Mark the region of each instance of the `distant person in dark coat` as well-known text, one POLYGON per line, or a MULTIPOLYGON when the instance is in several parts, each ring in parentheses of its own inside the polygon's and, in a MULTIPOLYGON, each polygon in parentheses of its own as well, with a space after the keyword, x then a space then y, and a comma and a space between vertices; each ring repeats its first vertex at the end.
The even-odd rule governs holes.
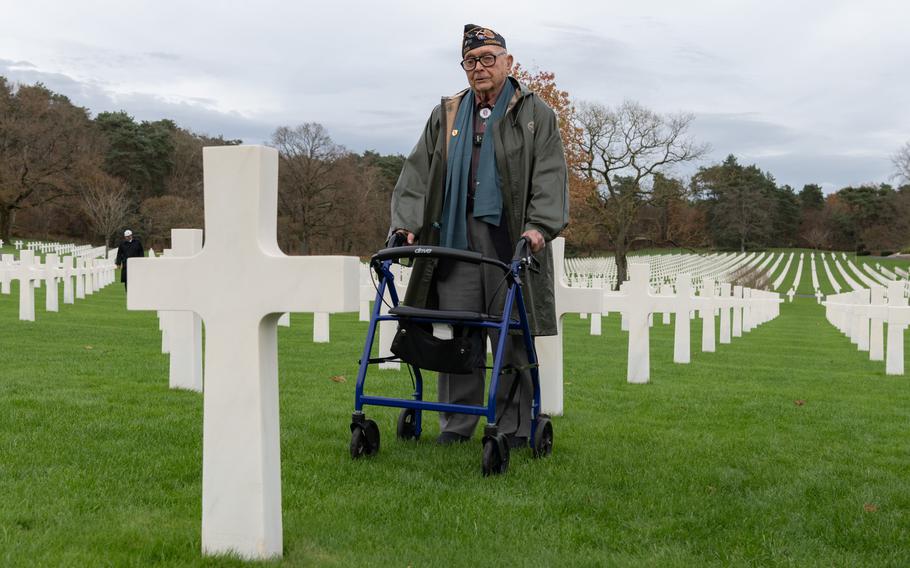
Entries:
POLYGON ((127 289, 127 262, 130 257, 144 257, 144 252, 143 247, 139 240, 134 237, 132 231, 128 229, 124 233, 124 241, 118 246, 118 253, 115 261, 117 268, 121 268, 121 280, 124 284, 125 290, 127 289))

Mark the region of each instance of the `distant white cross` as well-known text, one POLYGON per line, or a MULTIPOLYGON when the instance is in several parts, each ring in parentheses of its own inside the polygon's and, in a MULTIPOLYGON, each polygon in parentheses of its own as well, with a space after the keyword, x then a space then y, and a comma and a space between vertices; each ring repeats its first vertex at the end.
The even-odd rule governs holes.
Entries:
POLYGON ((74 264, 73 265, 74 257, 72 256, 64 256, 62 260, 63 296, 63 300, 64 304, 74 304, 74 290, 73 286, 74 264))
POLYGON ((49 312, 55 312, 59 311, 59 288, 58 283, 59 279, 63 274, 58 255, 53 253, 48 253, 45 258, 43 277, 45 281, 46 288, 45 305, 45 310, 49 312))
POLYGON ((12 273, 12 278, 19 281, 20 302, 19 317, 20 321, 35 321, 35 309, 34 288, 33 283, 36 279, 38 275, 34 267, 35 261, 34 251, 30 250, 20 250, 20 254, 19 263, 12 273))
POLYGON ((699 314, 702 320, 702 352, 715 352, 716 348, 715 333, 715 310, 719 305, 718 301, 715 299, 714 288, 715 283, 713 279, 705 278, 702 281, 701 294, 698 299, 699 309, 699 314))
POLYGON ((603 310, 620 311, 627 319, 629 335, 628 341, 627 382, 632 383, 647 383, 650 379, 650 353, 649 320, 653 312, 674 311, 675 298, 651 294, 649 282, 650 269, 648 264, 640 263, 630 263, 628 267, 629 280, 620 287, 621 295, 603 295, 603 310))
POLYGON ((10 284, 14 267, 15 256, 11 254, 0 255, 0 293, 7 295, 11 294, 11 288, 10 284))
POLYGON ((260 559, 282 555, 281 492, 277 352, 277 321, 284 312, 353 311, 357 309, 359 260, 354 257, 288 257, 278 248, 276 236, 278 156, 275 149, 255 146, 204 148, 204 201, 206 241, 201 253, 188 258, 131 259, 127 304, 129 309, 194 311, 202 317, 206 329, 202 493, 202 550, 211 554, 234 552, 245 558, 260 559))
MULTIPOLYGON (((202 329, 202 319, 193 311, 175 311, 168 313, 169 371, 169 388, 190 390, 203 392, 202 329)), ((191 257, 202 251, 203 241, 203 231, 198 229, 171 229, 171 249, 173 257, 191 257)))
POLYGON ((690 313, 696 304, 690 274, 683 273, 677 275, 675 291, 675 299, 673 303, 675 324, 674 329, 674 363, 687 364, 691 362, 691 340, 690 313))

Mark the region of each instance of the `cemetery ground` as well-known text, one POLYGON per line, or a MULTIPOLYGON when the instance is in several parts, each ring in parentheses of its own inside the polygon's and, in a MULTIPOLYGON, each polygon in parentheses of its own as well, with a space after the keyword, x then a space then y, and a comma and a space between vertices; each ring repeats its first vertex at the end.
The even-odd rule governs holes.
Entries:
MULTIPOLYGON (((488 559, 500 565, 910 565, 910 436, 910 384, 907 377, 887 377, 882 362, 872 362, 824 319, 824 309, 809 297, 781 306, 781 316, 712 353, 701 353, 694 342, 691 365, 672 364, 673 329, 656 316, 651 338, 651 384, 634 386, 625 382, 627 338, 615 313, 604 320, 602 337, 588 335, 588 320, 565 316, 566 415, 554 418, 554 454, 537 462, 527 450, 514 453, 507 475, 490 478, 480 476, 480 435, 464 446, 440 447, 432 443, 438 430, 435 414, 426 413, 424 437, 418 443, 395 440, 396 409, 366 407, 382 430, 382 451, 373 458, 352 461, 347 451, 357 362, 367 327, 353 313, 332 316, 331 344, 312 344, 312 316, 293 314, 291 328, 279 328, 284 557, 274 565, 465 565, 488 559)), ((37 322, 19 322, 16 283, 10 296, 0 296, 0 559, 2 566, 241 565, 240 561, 200 556, 202 396, 168 389, 168 369, 154 312, 126 312, 123 288, 117 284, 55 314, 38 309, 37 322)), ((371 370, 367 391, 404 396, 411 392, 408 374, 371 370)), ((691 337, 700 338, 700 318, 694 319, 691 337)), ((36 292, 36 304, 43 307, 44 287, 36 292)), ((800 294, 809 277, 807 257, 800 294)))

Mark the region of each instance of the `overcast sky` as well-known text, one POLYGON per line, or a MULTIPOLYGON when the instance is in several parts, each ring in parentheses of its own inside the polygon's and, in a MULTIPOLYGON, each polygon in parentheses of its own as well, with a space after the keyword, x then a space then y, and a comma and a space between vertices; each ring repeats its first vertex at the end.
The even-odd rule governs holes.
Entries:
POLYGON ((335 141, 357 152, 372 148, 384 153, 408 153, 438 97, 456 92, 467 84, 458 65, 463 24, 474 23, 495 29, 505 37, 510 51, 523 66, 556 72, 557 83, 575 98, 614 105, 630 98, 660 112, 689 111, 696 115, 692 134, 714 148, 705 165, 732 153, 796 188, 816 181, 829 191, 851 184, 888 181, 892 171, 890 157, 910 136, 910 0, 695 1, 403 2, 322 2, 197 0, 188 2, 128 0, 122 2, 5 0, 0 3, 0 74, 24 84, 40 81, 94 112, 123 110, 143 121, 170 118, 193 131, 263 143, 277 126, 316 121, 325 125, 335 141))

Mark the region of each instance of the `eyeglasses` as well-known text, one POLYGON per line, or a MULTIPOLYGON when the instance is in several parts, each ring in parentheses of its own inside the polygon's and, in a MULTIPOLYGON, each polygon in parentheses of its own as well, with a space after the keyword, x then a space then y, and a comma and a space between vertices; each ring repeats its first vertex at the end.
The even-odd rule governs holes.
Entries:
POLYGON ((477 57, 469 57, 464 59, 460 64, 465 71, 471 71, 475 69, 478 62, 484 67, 488 68, 494 65, 497 57, 508 53, 504 51, 496 54, 487 54, 477 57))

